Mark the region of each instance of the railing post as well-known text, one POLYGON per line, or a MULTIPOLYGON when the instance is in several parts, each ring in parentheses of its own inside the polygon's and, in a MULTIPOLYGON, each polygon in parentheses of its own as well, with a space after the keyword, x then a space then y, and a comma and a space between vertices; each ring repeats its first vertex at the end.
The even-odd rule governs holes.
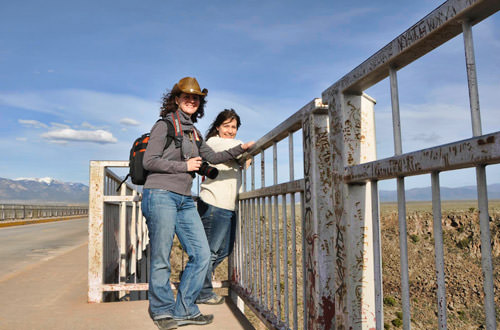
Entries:
POLYGON ((330 94, 328 100, 330 120, 330 141, 333 158, 333 172, 331 178, 333 186, 333 221, 335 228, 335 283, 334 287, 335 295, 335 328, 364 329, 376 327, 374 253, 372 218, 372 196, 371 183, 356 185, 348 185, 344 183, 343 175, 345 167, 375 160, 375 140, 374 117, 373 109, 375 101, 366 95, 347 95, 339 91, 330 94))
POLYGON ((89 226, 88 261, 89 265, 88 276, 88 303, 101 303, 103 298, 101 287, 103 283, 103 226, 104 182, 104 167, 100 166, 99 162, 91 161, 90 166, 89 209, 89 226))
POLYGON ((306 299, 305 303, 307 329, 334 329, 333 321, 335 313, 334 288, 335 279, 334 274, 335 234, 332 198, 332 179, 331 175, 332 161, 329 143, 329 127, 328 114, 322 109, 306 115, 303 121, 304 177, 305 183, 304 201, 305 249, 304 253, 306 274, 304 280, 306 287, 306 299))

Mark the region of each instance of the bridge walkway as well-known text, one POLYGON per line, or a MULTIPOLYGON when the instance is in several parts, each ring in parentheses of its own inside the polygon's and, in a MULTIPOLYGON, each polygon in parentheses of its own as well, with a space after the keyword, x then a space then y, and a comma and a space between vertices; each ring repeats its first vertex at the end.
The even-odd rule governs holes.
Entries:
MULTIPOLYGON (((15 329, 49 329, 53 330, 72 329, 78 330, 83 329, 130 329, 153 330, 157 328, 150 319, 147 313, 147 301, 136 301, 112 303, 91 304, 87 303, 87 259, 88 244, 83 244, 63 254, 39 263, 12 274, 7 275, 0 279, 0 330, 15 329)), ((202 327, 198 326, 183 326, 182 330, 199 329, 207 330, 214 329, 253 329, 253 327, 232 303, 228 303, 217 306, 200 305, 202 313, 213 313, 215 318, 213 323, 202 327)))

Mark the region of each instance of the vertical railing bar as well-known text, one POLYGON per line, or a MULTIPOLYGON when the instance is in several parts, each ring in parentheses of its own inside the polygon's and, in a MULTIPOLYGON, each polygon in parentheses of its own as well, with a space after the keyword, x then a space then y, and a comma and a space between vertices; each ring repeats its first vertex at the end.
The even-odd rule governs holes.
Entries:
MULTIPOLYGON (((256 213, 255 206, 256 208, 255 198, 252 198, 251 203, 251 222, 252 226, 251 230, 252 242, 251 256, 252 266, 252 270, 253 274, 252 279, 253 288, 252 291, 254 295, 257 294, 257 280, 258 276, 257 271, 257 255, 256 232, 256 213)), ((253 182, 253 177, 252 180, 253 182)))
MULTIPOLYGON (((296 231, 295 208, 295 193, 292 193, 290 197, 291 207, 291 225, 292 233, 291 231, 292 259, 292 265, 293 299, 293 323, 294 329, 298 329, 297 300, 297 264, 296 255, 297 251, 296 242, 296 231)), ((290 181, 294 181, 294 151, 293 134, 294 133, 290 132, 288 137, 289 147, 289 177, 290 181)))
MULTIPOLYGON (((138 231, 137 225, 136 202, 132 202, 131 225, 131 232, 130 234, 132 247, 131 258, 131 272, 133 275, 133 283, 137 283, 137 247, 138 249, 137 242, 137 229, 138 231)), ((135 189, 132 193, 132 195, 135 195, 135 189)))
POLYGON ((243 203, 240 199, 239 203, 238 216, 239 220, 237 224, 237 234, 238 244, 236 245, 237 249, 238 256, 236 261, 237 271, 238 277, 236 278, 237 284, 241 285, 242 286, 243 277, 242 268, 242 257, 243 259, 242 250, 242 234, 243 212, 243 203))
POLYGON ((243 192, 246 192, 247 190, 246 180, 247 178, 247 170, 244 166, 243 168, 242 173, 242 180, 243 192))
POLYGON ((382 274, 382 263, 381 240, 380 212, 379 208, 378 181, 372 181, 371 185, 372 207, 373 231, 374 266, 375 294, 376 329, 384 329, 383 306, 383 297, 382 274))
POLYGON ((393 134, 395 155, 399 155, 402 154, 402 149, 401 130, 400 119, 399 98, 397 78, 397 71, 391 67, 389 72, 390 74, 390 82, 391 100, 392 108, 393 130, 393 134))
POLYGON ((298 302, 297 291, 297 263, 296 230, 296 218, 295 220, 296 215, 295 206, 296 208, 295 199, 295 193, 292 193, 290 203, 291 201, 291 225, 292 233, 291 231, 292 238, 291 236, 292 254, 292 267, 293 297, 293 321, 294 329, 298 329, 298 319, 297 306, 298 302))
POLYGON ((273 212, 272 214, 273 207, 272 196, 269 196, 268 216, 269 220, 269 252, 268 250, 269 258, 268 257, 269 261, 270 272, 269 276, 270 282, 270 291, 269 295, 270 305, 270 310, 274 312, 274 279, 273 254, 273 212))
POLYGON ((471 116, 472 127, 473 135, 476 136, 482 135, 481 121, 479 99, 478 87, 473 40, 472 30, 470 22, 463 20, 462 24, 464 43, 467 75, 471 116))
MULTIPOLYGON (((250 260, 250 265, 251 269, 250 270, 252 274, 251 277, 252 286, 251 289, 253 294, 257 293, 256 292, 256 279, 257 275, 255 265, 256 267, 255 251, 256 253, 255 228, 255 198, 252 198, 250 202, 251 203, 250 226, 250 255, 249 254, 250 260)), ((255 165, 252 160, 251 169, 251 191, 255 190, 255 165)), ((252 159, 253 161, 253 156, 252 159)))
POLYGON ((447 329, 447 315, 446 290, 444 264, 444 247, 443 238, 442 221, 441 202, 440 191, 439 172, 432 172, 431 175, 432 200, 433 220, 433 227, 435 247, 435 262, 437 282, 437 296, 438 318, 438 323, 439 329, 447 329))
MULTIPOLYGON (((409 330, 411 326, 410 324, 411 316, 410 318, 409 284, 409 275, 407 249, 407 242, 406 207, 404 183, 404 177, 397 177, 398 215, 400 239, 401 278, 403 317, 403 327, 405 330, 409 330)), ((395 156, 402 154, 402 145, 400 120, 399 97, 397 77, 397 70, 391 66, 389 70, 390 80, 390 85, 392 112, 395 156)))
POLYGON ((246 287, 250 293, 251 291, 251 280, 252 282, 251 262, 250 257, 251 259, 251 245, 250 247, 251 242, 250 233, 251 233, 250 228, 251 230, 250 223, 251 202, 248 198, 248 200, 246 200, 246 219, 245 223, 246 231, 246 245, 245 266, 247 270, 247 276, 246 287))
MULTIPOLYGON (((267 271, 267 255, 268 257, 266 246, 267 246, 266 231, 266 222, 268 221, 268 217, 266 213, 266 199, 265 195, 262 199, 262 213, 263 225, 262 223, 263 229, 262 235, 263 258, 263 277, 264 281, 263 286, 264 305, 266 309, 269 307, 268 302, 267 271)), ((265 187, 265 153, 263 149, 260 153, 261 178, 261 188, 265 187)))
POLYGON ((263 302, 262 299, 263 295, 262 280, 262 244, 262 232, 261 203, 261 199, 259 196, 257 199, 257 215, 256 219, 257 223, 257 235, 256 239, 257 243, 257 247, 258 275, 259 281, 258 285, 259 303, 261 306, 263 302))
POLYGON ((243 200, 243 210, 242 214, 243 218, 242 225, 242 263, 243 282, 243 286, 246 290, 248 277, 247 274, 248 270, 247 263, 247 200, 243 200))
POLYGON ((408 330, 411 328, 410 322, 411 320, 410 311, 409 278, 408 254, 407 241, 406 205, 405 194, 404 178, 398 176, 397 181, 398 218, 399 226, 400 256, 401 278, 402 299, 403 315, 403 329, 408 330))
MULTIPOLYGON (((275 238, 275 252, 276 274, 276 302, 277 306, 276 313, 278 320, 281 320, 281 291, 280 258, 279 252, 280 254, 279 223, 279 206, 278 195, 274 196, 275 206, 275 229, 276 233, 275 238)), ((277 143, 275 141, 273 144, 273 184, 277 186, 278 180, 277 147, 277 143)))
MULTIPOLYGON (((119 240, 120 240, 119 245, 119 250, 120 248, 119 255, 120 260, 119 263, 119 279, 118 283, 123 284, 126 280, 126 268, 127 262, 126 258, 127 254, 126 249, 126 230, 127 232, 126 223, 127 225, 126 216, 126 202, 120 202, 119 219, 119 231, 120 235, 119 240)), ((120 191, 120 196, 126 196, 126 185, 122 185, 120 191)), ((119 291, 119 298, 125 297, 125 291, 119 291)))
MULTIPOLYGON (((476 167, 476 171, 478 198, 478 205, 480 221, 481 237, 481 258, 484 277, 484 290, 485 294, 484 301, 484 306, 486 321, 486 329, 496 329, 496 315, 494 297, 493 270, 491 250, 491 237, 489 225, 489 221, 487 187, 485 165, 476 167)), ((470 106, 473 135, 479 137, 482 133, 478 87, 473 40, 472 29, 469 21, 462 22, 464 42, 470 106)))
POLYGON ((305 229, 306 223, 305 225, 304 195, 304 191, 301 191, 300 194, 301 218, 301 226, 302 248, 302 275, 303 281, 302 285, 303 313, 303 330, 307 330, 307 324, 306 291, 306 260, 305 256, 306 246, 305 229))
POLYGON ((494 296, 494 288, 491 243, 491 236, 489 224, 490 220, 488 209, 488 201, 486 175, 485 166, 478 166, 476 170, 478 198, 478 203, 480 226, 481 252, 481 260, 484 277, 484 291, 485 295, 484 300, 484 306, 486 322, 486 329, 491 330, 496 329, 496 316, 494 296))
POLYGON ((289 328, 289 298, 288 267, 288 248, 287 225, 287 211, 286 194, 283 194, 282 197, 283 230, 283 252, 284 256, 283 261, 284 293, 285 311, 285 325, 289 328))
POLYGON ((280 284, 281 286, 280 262, 280 250, 279 227, 279 202, 277 194, 274 198, 274 210, 275 232, 275 262, 276 284, 276 298, 275 296, 276 303, 276 313, 278 320, 281 320, 281 289, 280 284))

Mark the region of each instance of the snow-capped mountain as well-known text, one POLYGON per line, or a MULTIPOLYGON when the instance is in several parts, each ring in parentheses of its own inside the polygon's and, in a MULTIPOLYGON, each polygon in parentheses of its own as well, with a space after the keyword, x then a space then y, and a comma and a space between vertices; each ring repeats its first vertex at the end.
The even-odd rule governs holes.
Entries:
POLYGON ((0 202, 8 203, 9 202, 18 202, 43 203, 47 202, 54 203, 73 203, 84 204, 88 203, 88 197, 89 191, 88 186, 80 183, 74 183, 62 182, 49 177, 42 178, 20 178, 14 179, 0 178, 0 202))
POLYGON ((49 185, 53 183, 57 183, 62 184, 63 182, 55 180, 55 179, 49 177, 45 177, 43 178, 17 178, 13 180, 16 181, 34 181, 42 183, 45 183, 49 185))

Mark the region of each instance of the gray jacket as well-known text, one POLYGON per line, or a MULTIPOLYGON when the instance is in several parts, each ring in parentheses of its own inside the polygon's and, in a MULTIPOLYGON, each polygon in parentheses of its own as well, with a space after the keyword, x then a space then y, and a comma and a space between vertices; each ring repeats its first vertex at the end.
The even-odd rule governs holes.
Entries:
MULTIPOLYGON (((180 194, 190 196, 193 178, 187 171, 187 159, 198 156, 212 164, 222 163, 235 158, 244 152, 241 145, 232 148, 221 152, 215 152, 202 140, 199 150, 191 130, 184 132, 183 137, 182 148, 175 148, 174 140, 165 150, 164 148, 167 138, 167 124, 163 121, 158 121, 151 129, 149 142, 144 155, 143 164, 144 168, 150 172, 144 185, 144 188, 168 190, 180 194), (184 155, 181 155, 181 149, 184 155)), ((189 127, 189 125, 184 125, 184 128, 189 127)), ((187 118, 184 116, 183 121, 187 118)), ((170 120, 169 116, 166 120, 170 120)))

